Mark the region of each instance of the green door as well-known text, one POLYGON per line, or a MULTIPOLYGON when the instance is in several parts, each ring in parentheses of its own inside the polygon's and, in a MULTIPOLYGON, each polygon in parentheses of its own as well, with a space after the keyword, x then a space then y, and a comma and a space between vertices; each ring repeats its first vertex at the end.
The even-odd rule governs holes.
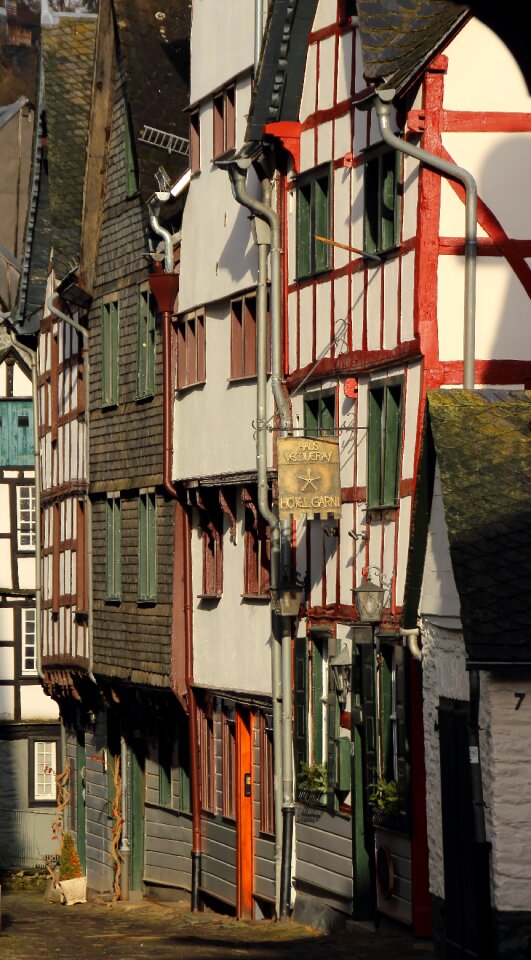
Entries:
POLYGON ((144 760, 139 743, 132 745, 130 752, 130 857, 130 891, 142 891, 144 867, 144 760))
POLYGON ((374 781, 376 766, 376 723, 374 669, 374 647, 371 627, 360 626, 354 628, 352 710, 353 765, 352 774, 352 828, 354 892, 354 917, 359 920, 368 920, 374 918, 375 906, 374 851, 374 838, 367 798, 368 787, 374 781))
POLYGON ((76 817, 77 839, 77 847, 82 869, 86 874, 86 813, 85 790, 86 763, 85 744, 85 737, 84 732, 77 733, 76 756, 76 817))

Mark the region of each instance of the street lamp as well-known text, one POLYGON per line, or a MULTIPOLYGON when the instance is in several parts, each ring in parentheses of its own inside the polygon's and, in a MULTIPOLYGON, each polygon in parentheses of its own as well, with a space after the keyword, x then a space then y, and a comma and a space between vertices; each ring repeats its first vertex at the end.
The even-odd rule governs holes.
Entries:
POLYGON ((340 706, 344 710, 346 706, 347 696, 351 689, 352 669, 352 659, 346 643, 340 653, 334 656, 329 659, 329 665, 332 670, 337 694, 340 706))
POLYGON ((381 621, 383 609, 383 604, 385 591, 383 587, 375 584, 369 580, 362 578, 360 586, 352 591, 355 596, 355 600, 358 614, 359 621, 363 623, 369 623, 373 624, 381 621))

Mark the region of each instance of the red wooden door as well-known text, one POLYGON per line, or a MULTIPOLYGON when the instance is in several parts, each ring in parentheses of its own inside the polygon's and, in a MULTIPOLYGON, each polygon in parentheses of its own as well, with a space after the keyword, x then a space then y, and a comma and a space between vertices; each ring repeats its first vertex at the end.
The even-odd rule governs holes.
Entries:
POLYGON ((236 711, 236 747, 237 759, 236 812, 237 872, 237 912, 239 918, 252 918, 253 898, 253 832, 252 809, 252 715, 248 709, 238 707, 236 711))

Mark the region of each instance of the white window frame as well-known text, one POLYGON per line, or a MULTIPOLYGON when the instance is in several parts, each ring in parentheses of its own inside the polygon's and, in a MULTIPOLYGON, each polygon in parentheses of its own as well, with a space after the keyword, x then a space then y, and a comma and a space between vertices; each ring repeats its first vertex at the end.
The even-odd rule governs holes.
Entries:
POLYGON ((34 772, 33 800, 38 801, 48 801, 54 804, 56 797, 57 746, 56 741, 35 740, 34 743, 34 759, 33 757, 34 772), (42 776, 39 769, 42 766, 42 776))
POLYGON ((22 628, 22 675, 37 675, 36 660, 36 608, 22 608, 21 614, 22 628), (34 666, 29 668, 26 664, 28 659, 32 659, 34 666), (27 629, 30 624, 32 629, 27 629))
POLYGON ((27 483, 29 484, 20 484, 16 486, 17 514, 17 541, 19 551, 31 551, 35 549, 36 537, 36 513, 35 490, 35 484, 27 483), (23 498, 29 500, 29 509, 21 507, 23 498), (28 538, 28 543, 23 542, 23 538, 28 538), (23 530, 23 525, 27 524, 28 528, 23 530), (29 512, 29 518, 23 515, 29 512))

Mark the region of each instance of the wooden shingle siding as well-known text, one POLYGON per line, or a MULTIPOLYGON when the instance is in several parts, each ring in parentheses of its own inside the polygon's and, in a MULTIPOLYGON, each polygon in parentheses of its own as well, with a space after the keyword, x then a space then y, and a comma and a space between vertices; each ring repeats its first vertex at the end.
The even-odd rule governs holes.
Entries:
POLYGON ((350 818, 323 813, 316 823, 304 823, 304 812, 297 812, 297 855, 296 880, 319 891, 322 898, 344 912, 350 913, 352 908, 352 828, 350 818))
MULTIPOLYGON (((236 904, 236 829, 235 824, 223 819, 220 813, 214 816, 203 811, 201 825, 201 847, 202 851, 201 872, 201 888, 210 894, 230 904, 236 904)), ((222 761, 221 714, 218 706, 214 714, 214 739, 216 782, 216 810, 222 811, 222 781, 221 777, 222 761)))
MULTIPOLYGON (((145 775, 145 865, 144 878, 147 883, 151 882, 190 890, 191 876, 192 816, 159 804, 159 767, 153 756, 146 758, 145 775)), ((173 797, 177 796, 179 779, 174 769, 172 780, 173 797)), ((151 753, 157 755, 153 747, 151 753)))
POLYGON ((110 853, 110 847, 112 828, 112 820, 109 815, 108 792, 108 778, 101 761, 95 758, 101 756, 104 744, 105 729, 98 727, 94 734, 86 733, 85 787, 86 805, 86 851, 88 888, 101 893, 111 891, 113 882, 112 859, 110 853))

